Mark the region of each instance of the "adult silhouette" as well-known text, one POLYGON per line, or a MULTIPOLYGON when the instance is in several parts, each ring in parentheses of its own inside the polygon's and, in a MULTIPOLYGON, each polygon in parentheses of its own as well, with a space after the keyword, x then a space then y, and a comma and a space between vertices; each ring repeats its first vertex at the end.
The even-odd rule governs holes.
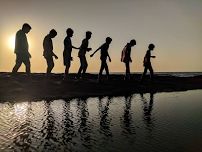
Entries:
POLYGON ((51 72, 54 67, 54 62, 53 57, 55 57, 55 59, 58 59, 57 55, 53 52, 53 47, 52 38, 54 38, 57 34, 57 32, 53 29, 48 33, 50 34, 46 35, 43 41, 43 48, 44 50, 43 55, 46 60, 47 64, 47 68, 46 75, 49 76, 50 76, 51 72))
POLYGON ((66 31, 67 36, 66 37, 64 40, 64 45, 63 58, 65 69, 64 79, 66 79, 69 73, 69 69, 71 65, 71 61, 74 59, 71 57, 72 48, 76 49, 80 49, 72 45, 71 38, 73 35, 74 31, 70 28, 69 27, 66 31))
POLYGON ((80 67, 78 71, 77 78, 80 78, 82 76, 82 77, 83 79, 86 72, 88 65, 86 58, 86 52, 91 50, 91 48, 88 48, 89 39, 90 39, 92 34, 89 30, 88 32, 87 30, 85 39, 83 39, 82 43, 79 50, 78 56, 80 59, 80 67), (82 73, 82 75, 80 74, 82 73))
POLYGON ((124 62, 125 64, 126 69, 125 78, 123 79, 128 80, 130 79, 130 62, 132 62, 131 55, 131 47, 135 46, 136 44, 136 42, 133 38, 129 43, 128 42, 122 51, 121 58, 121 62, 124 62))
POLYGON ((30 32, 31 28, 30 24, 24 23, 22 27, 22 29, 21 29, 16 33, 15 44, 15 49, 14 51, 16 55, 16 62, 14 67, 13 68, 12 72, 13 74, 17 73, 17 72, 20 67, 22 63, 24 63, 26 67, 26 74, 29 75, 30 73, 30 60, 31 56, 29 52, 29 47, 26 35, 27 34, 30 32))
POLYGON ((141 82, 143 82, 146 74, 148 69, 150 72, 150 79, 153 80, 153 69, 151 63, 151 58, 155 58, 156 57, 151 55, 151 50, 152 52, 155 47, 155 45, 153 44, 149 44, 148 49, 144 58, 143 64, 144 68, 144 71, 142 75, 141 82))
POLYGON ((112 40, 110 37, 107 37, 106 40, 106 42, 99 47, 94 53, 90 55, 90 57, 94 57, 93 56, 99 49, 101 52, 101 57, 100 55, 101 65, 98 78, 99 80, 100 82, 101 80, 101 78, 103 70, 105 69, 107 76, 107 80, 109 77, 109 71, 107 63, 107 58, 108 56, 110 63, 111 61, 111 59, 109 55, 108 50, 110 44, 112 40))

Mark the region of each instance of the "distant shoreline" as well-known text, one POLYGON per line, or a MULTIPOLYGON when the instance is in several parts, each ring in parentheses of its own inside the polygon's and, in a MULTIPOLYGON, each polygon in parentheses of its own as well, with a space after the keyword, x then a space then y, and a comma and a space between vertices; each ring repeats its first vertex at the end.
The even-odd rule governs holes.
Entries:
POLYGON ((50 79, 46 79, 45 74, 41 73, 34 73, 28 78, 24 73, 20 73, 15 76, 12 76, 11 73, 5 72, 0 72, 0 102, 9 101, 36 100, 42 100, 67 99, 72 98, 93 97, 100 96, 123 96, 129 94, 137 93, 162 92, 167 92, 182 91, 198 89, 202 89, 202 73, 199 75, 190 77, 163 76, 156 74, 155 78, 153 83, 150 82, 148 77, 144 84, 140 84, 140 80, 141 74, 132 74, 132 80, 128 81, 123 81, 123 75, 119 74, 114 74, 110 75, 110 79, 108 82, 103 76, 103 82, 98 84, 97 78, 97 74, 87 74, 84 80, 78 79, 80 80, 75 79, 76 74, 70 74, 69 79, 65 81, 62 80, 64 74, 53 74, 50 79))

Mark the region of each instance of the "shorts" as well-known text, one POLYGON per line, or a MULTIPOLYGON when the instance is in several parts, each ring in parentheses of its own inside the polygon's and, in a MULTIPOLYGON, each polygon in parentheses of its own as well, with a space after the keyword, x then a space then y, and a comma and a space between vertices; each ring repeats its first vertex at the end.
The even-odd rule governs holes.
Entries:
POLYGON ((28 56, 18 55, 16 55, 16 63, 19 64, 23 63, 27 66, 30 66, 30 60, 28 56))
POLYGON ((63 60, 64 66, 70 67, 71 63, 71 57, 67 56, 63 54, 63 60))

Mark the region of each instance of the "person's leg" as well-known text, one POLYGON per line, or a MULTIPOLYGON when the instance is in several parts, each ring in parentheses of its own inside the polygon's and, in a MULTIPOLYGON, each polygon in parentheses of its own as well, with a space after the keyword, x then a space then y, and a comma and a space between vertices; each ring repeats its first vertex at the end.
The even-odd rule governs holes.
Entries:
POLYGON ((82 76, 83 78, 85 74, 88 66, 88 65, 85 55, 83 58, 83 71, 82 76))
POLYGON ((67 76, 69 74, 69 70, 70 66, 68 65, 66 65, 65 68, 65 76, 67 76))
POLYGON ((147 68, 148 69, 146 65, 144 68, 144 71, 141 78, 141 81, 142 83, 144 79, 147 72, 147 68))
POLYGON ((109 71, 108 66, 106 60, 105 63, 105 67, 104 65, 107 77, 108 80, 109 78, 109 71))
POLYGON ((148 68, 150 72, 150 79, 153 80, 153 69, 151 63, 148 68))
POLYGON ((79 79, 81 77, 81 73, 83 69, 83 61, 82 57, 78 57, 80 58, 80 67, 78 71, 77 76, 79 79))
POLYGON ((24 60, 23 58, 23 63, 25 64, 26 70, 26 74, 29 76, 31 72, 30 67, 31 69, 30 59, 29 58, 25 58, 24 60))
POLYGON ((71 66, 71 61, 69 60, 70 61, 66 61, 65 65, 65 69, 64 80, 68 78, 70 66, 71 66))
POLYGON ((99 73, 99 76, 98 78, 100 81, 102 74, 103 71, 105 66, 103 61, 101 59, 101 65, 99 73))
POLYGON ((50 75, 52 70, 54 66, 54 62, 52 57, 48 58, 46 58, 47 64, 47 72, 46 73, 48 77, 50 75))
POLYGON ((127 62, 125 63, 126 69, 125 80, 129 78, 130 76, 130 69, 129 62, 127 62))
POLYGON ((14 68, 13 66, 12 72, 13 74, 17 73, 18 69, 19 69, 22 63, 22 60, 21 59, 17 54, 16 58, 16 62, 14 68))

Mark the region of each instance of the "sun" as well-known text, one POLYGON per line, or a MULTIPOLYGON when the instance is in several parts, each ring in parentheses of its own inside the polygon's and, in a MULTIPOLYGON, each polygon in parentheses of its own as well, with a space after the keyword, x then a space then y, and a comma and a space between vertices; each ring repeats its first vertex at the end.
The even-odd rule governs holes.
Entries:
MULTIPOLYGON (((10 35, 12 36, 8 37, 7 45, 8 45, 9 50, 13 51, 15 48, 15 35, 10 35)), ((31 40, 30 39, 28 40, 29 48, 31 48, 31 40)))
POLYGON ((10 50, 14 50, 15 46, 15 35, 13 35, 9 37, 8 42, 8 46, 10 50))

